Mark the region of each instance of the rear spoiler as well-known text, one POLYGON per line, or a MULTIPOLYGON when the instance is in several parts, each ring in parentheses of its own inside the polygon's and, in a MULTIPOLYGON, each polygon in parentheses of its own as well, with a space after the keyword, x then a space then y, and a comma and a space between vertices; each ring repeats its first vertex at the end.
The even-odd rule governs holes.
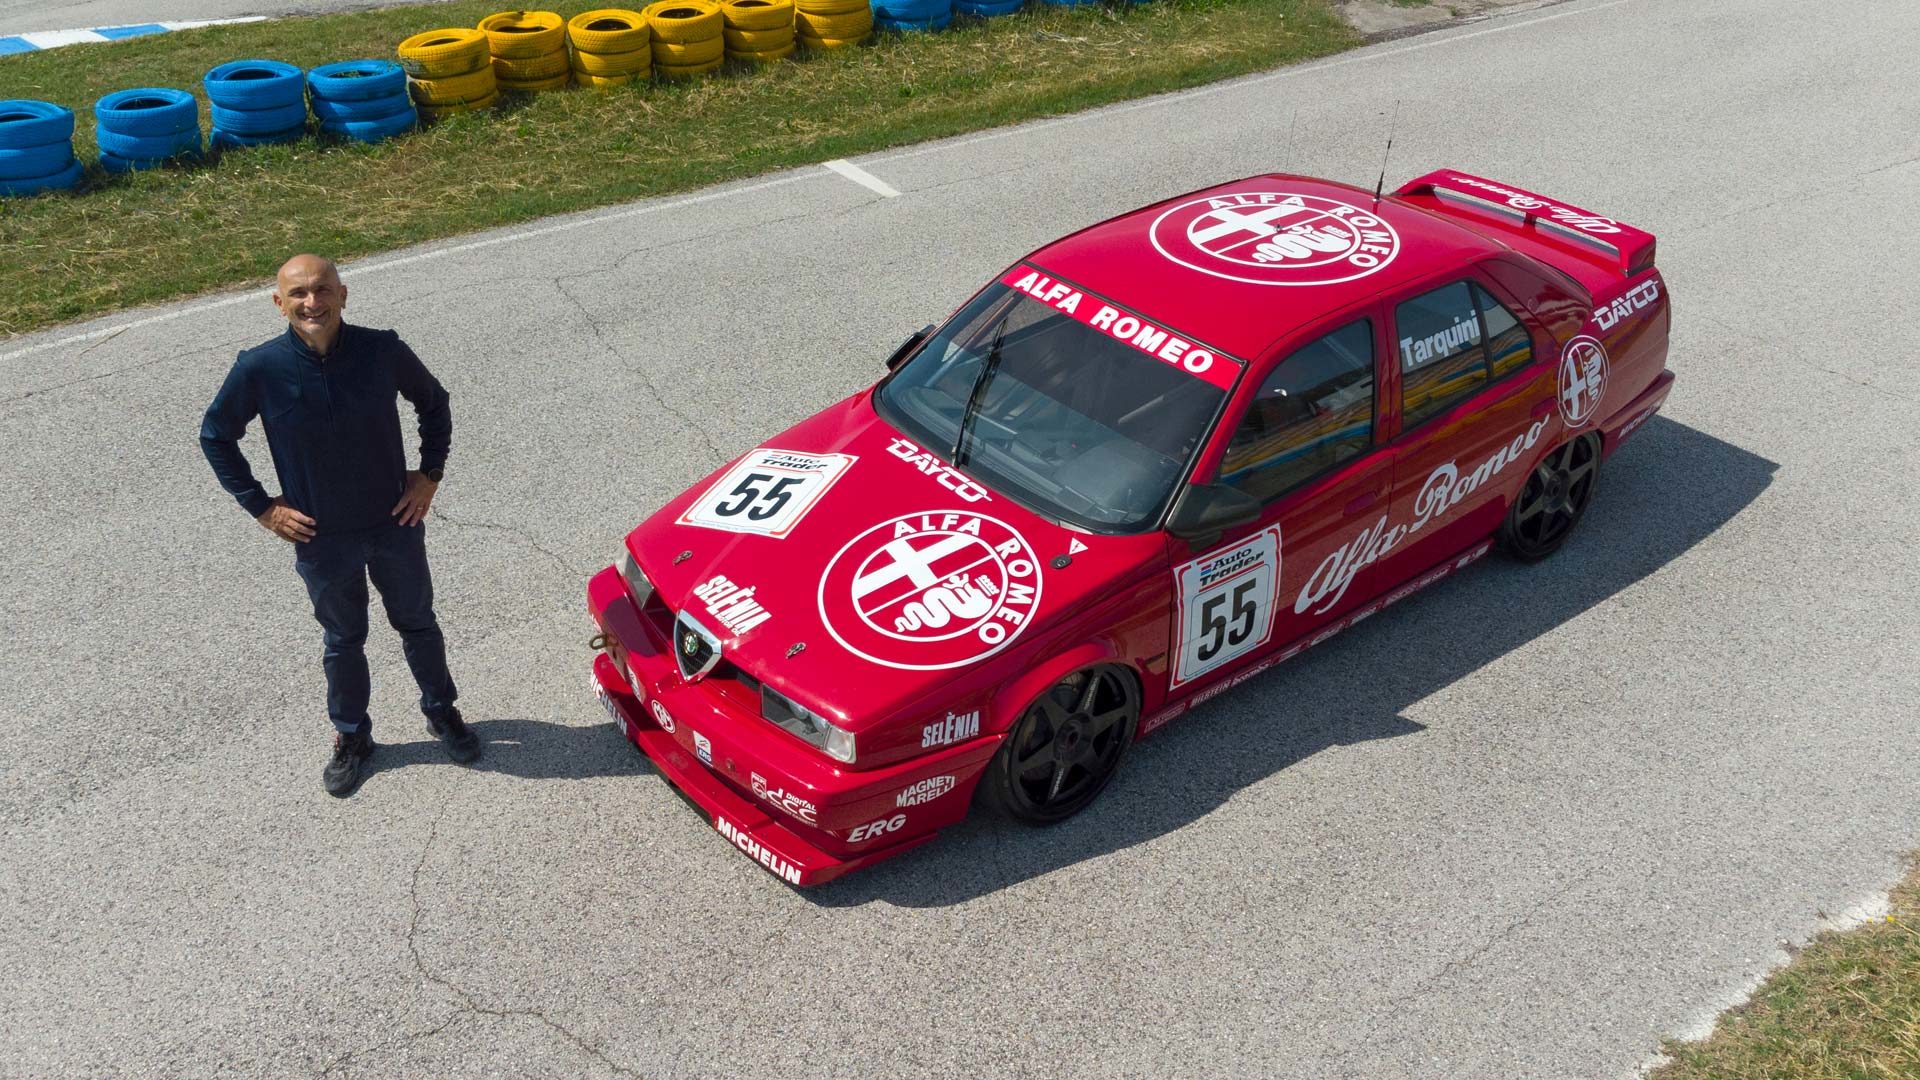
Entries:
POLYGON ((1537 194, 1464 173, 1444 169, 1410 180, 1393 194, 1403 197, 1427 197, 1443 202, 1464 203, 1519 222, 1514 229, 1539 235, 1543 239, 1574 242, 1609 255, 1622 274, 1630 277, 1654 266, 1656 243, 1653 234, 1580 208, 1555 202, 1537 194))

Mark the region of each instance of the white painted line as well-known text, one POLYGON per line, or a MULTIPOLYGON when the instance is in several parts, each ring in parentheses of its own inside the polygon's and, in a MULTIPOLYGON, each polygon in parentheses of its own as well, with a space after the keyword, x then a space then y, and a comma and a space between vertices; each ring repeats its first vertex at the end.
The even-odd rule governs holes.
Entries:
POLYGON ((219 25, 231 25, 267 21, 268 16, 262 15, 222 19, 183 21, 163 21, 158 24, 170 31, 196 28, 219 25))
POLYGON ((31 32, 19 35, 22 39, 42 50, 78 43, 93 43, 111 40, 91 29, 74 29, 31 32))
MULTIPOLYGON (((1050 120, 1025 124, 870 158, 872 162, 896 161, 1096 118, 1112 113, 1154 108, 1244 87, 1504 32, 1558 19, 1622 6, 1632 0, 1611 0, 1462 34, 1445 34, 1434 39, 1325 61, 1050 120)), ((550 224, 519 229, 489 238, 342 268, 342 276, 369 274, 433 259, 721 199, 821 177, 822 173, 809 168, 768 180, 680 198, 578 217, 550 224)), ((0 363, 252 300, 261 294, 252 291, 1 353, 0 363)), ((838 163, 868 176, 846 161, 838 163)), ((881 194, 899 195, 889 187, 881 194)))
POLYGON ((887 198, 898 197, 902 193, 866 171, 843 159, 835 159, 823 163, 823 167, 851 180, 887 198))

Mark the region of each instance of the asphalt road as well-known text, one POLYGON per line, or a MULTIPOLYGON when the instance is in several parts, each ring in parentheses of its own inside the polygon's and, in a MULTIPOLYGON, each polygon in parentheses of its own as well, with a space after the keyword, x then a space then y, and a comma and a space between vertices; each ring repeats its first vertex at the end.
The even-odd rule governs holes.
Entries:
POLYGON ((1906 54, 1920 27, 1915 5, 1579 0, 1193 93, 860 160, 893 199, 820 168, 396 254, 349 267, 354 320, 402 330, 453 391, 456 451, 429 529, 444 619, 467 714, 490 745, 482 768, 447 765, 417 719, 395 636, 377 625, 372 643, 382 768, 351 801, 328 800, 319 642, 286 546, 262 533, 218 490, 194 442, 199 415, 237 350, 277 330, 263 292, 207 299, 0 343, 0 723, 0 1076, 646 1076, 1620 1077, 1633 1074, 1662 1036, 1692 1029, 1799 942, 1887 887, 1920 835, 1914 384, 1920 97, 1906 54), (1652 229, 1675 304, 1672 401, 1610 465, 1580 536, 1534 568, 1491 559, 1182 719, 1140 749, 1090 812, 1041 832, 976 819, 919 852, 812 892, 791 891, 729 848, 612 734, 588 689, 583 587, 627 527, 723 459, 872 379, 891 345, 1040 241, 1121 210, 1223 178, 1280 168, 1371 184, 1396 110, 1390 182, 1447 164, 1516 183, 1652 229))

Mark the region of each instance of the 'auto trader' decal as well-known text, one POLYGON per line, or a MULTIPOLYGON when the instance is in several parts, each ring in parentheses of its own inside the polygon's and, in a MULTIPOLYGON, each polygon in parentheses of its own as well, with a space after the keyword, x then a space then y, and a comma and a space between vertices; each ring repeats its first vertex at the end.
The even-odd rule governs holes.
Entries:
POLYGON ((1018 265, 1002 278, 1002 283, 1019 290, 1090 327, 1222 389, 1230 389, 1240 371, 1240 361, 1185 339, 1166 329, 1046 275, 1018 265))
POLYGON ((1148 231, 1155 250, 1174 263, 1220 278, 1257 285, 1310 286, 1344 282, 1372 274, 1389 264, 1401 248, 1397 232, 1383 219, 1356 206, 1325 197, 1282 191, 1225 194, 1190 200, 1160 214, 1148 231))
POLYGON ((1171 680, 1174 687, 1189 682, 1265 644, 1271 636, 1281 561, 1279 529, 1274 526, 1226 549, 1216 550, 1178 567, 1175 572, 1178 591, 1180 647, 1171 680))
POLYGON ((996 518, 963 511, 929 511, 896 517, 872 526, 851 540, 834 555, 821 578, 817 596, 819 614, 832 637, 852 653, 879 665, 908 670, 942 670, 972 663, 1005 649, 1026 627, 1041 603, 1042 569, 1034 551, 1019 532, 996 518))
POLYGON ((840 454, 809 454, 762 447, 746 456, 695 499, 675 522, 680 524, 740 533, 754 533, 777 539, 784 539, 835 482, 858 460, 855 456, 840 454))

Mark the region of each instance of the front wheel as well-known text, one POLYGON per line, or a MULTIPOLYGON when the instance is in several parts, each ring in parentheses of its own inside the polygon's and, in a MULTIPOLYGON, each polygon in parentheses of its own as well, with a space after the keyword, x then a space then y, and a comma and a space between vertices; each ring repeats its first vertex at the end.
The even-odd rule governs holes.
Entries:
POLYGON ((1593 498, 1600 461, 1600 439, 1590 433, 1569 441, 1547 455, 1531 474, 1501 526, 1498 537, 1506 551, 1523 562, 1537 562, 1556 552, 1566 541, 1593 498))
POLYGON ((987 768, 981 787, 986 800, 1008 815, 1035 825, 1062 821, 1088 806, 1110 781, 1134 736, 1140 712, 1140 694, 1130 671, 1114 665, 1103 665, 1071 673, 1044 693, 1026 709, 987 768))

